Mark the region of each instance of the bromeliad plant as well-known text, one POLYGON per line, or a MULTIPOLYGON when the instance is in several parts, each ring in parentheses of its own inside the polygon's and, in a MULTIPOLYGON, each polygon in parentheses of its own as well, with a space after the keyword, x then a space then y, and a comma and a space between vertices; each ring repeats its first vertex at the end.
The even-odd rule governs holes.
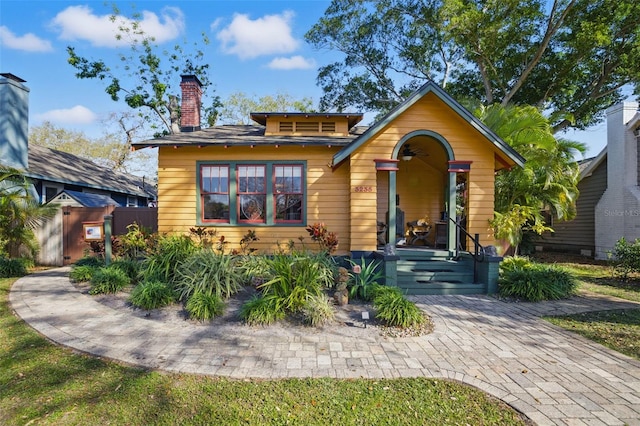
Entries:
POLYGON ((380 271, 380 262, 373 260, 368 262, 362 257, 359 263, 349 259, 349 262, 352 266, 352 270, 350 274, 350 278, 348 284, 350 298, 359 298, 366 301, 371 301, 373 298, 373 290, 374 286, 379 285, 384 276, 380 271))

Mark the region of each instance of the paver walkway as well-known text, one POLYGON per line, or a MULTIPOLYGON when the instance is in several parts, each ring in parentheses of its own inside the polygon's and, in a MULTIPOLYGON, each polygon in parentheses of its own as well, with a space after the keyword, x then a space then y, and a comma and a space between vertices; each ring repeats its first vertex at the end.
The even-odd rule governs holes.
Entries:
POLYGON ((173 371, 240 378, 331 377, 366 377, 370 378, 417 377, 450 378, 475 386, 507 402, 540 425, 640 425, 640 362, 603 347, 538 319, 541 315, 636 307, 640 305, 607 297, 577 297, 567 301, 537 303, 505 303, 487 296, 421 296, 412 298, 434 319, 435 331, 428 336, 388 339, 369 328, 356 340, 346 325, 324 330, 272 327, 258 328, 243 326, 213 327, 182 321, 164 323, 141 318, 107 307, 74 287, 67 278, 68 267, 33 274, 20 279, 12 286, 10 301, 17 314, 33 327, 54 342, 89 353, 143 366, 173 371))

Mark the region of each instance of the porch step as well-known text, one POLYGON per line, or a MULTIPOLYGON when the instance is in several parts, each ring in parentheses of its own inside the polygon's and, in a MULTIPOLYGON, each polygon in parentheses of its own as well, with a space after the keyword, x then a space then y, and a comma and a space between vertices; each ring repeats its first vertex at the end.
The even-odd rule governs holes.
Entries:
POLYGON ((487 289, 485 284, 479 284, 455 282, 435 281, 431 281, 427 283, 402 283, 398 282, 398 288, 399 286, 406 295, 450 295, 473 294, 482 294, 486 293, 487 289))
POLYGON ((441 250, 419 251, 407 251, 398 253, 400 258, 397 262, 397 284, 406 294, 415 295, 448 294, 474 294, 486 292, 486 286, 482 284, 474 284, 473 259, 467 255, 462 255, 455 259, 449 258, 449 253, 441 250))

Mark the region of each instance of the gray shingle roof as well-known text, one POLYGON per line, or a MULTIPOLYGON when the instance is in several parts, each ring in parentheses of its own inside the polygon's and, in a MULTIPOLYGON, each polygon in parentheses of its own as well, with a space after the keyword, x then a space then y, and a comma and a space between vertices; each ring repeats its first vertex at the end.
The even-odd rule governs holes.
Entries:
POLYGON ((329 136, 265 136, 265 127, 253 125, 222 125, 191 132, 183 132, 132 144, 137 148, 164 146, 199 146, 216 145, 241 146, 278 145, 285 146, 289 145, 320 146, 330 145, 335 146, 347 146, 357 135, 343 137, 329 136))
POLYGON ((90 160, 68 153, 30 144, 29 151, 27 177, 46 180, 125 194, 134 196, 149 197, 155 198, 156 191, 155 186, 147 182, 143 184, 143 178, 114 171, 98 165, 90 160))

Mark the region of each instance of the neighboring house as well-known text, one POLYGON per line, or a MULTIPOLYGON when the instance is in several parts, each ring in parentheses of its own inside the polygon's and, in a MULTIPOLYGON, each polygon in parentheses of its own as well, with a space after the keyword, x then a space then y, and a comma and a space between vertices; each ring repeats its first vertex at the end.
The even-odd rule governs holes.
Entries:
POLYGON ((0 127, 0 163, 22 170, 30 180, 42 203, 48 202, 62 191, 67 190, 106 195, 110 197, 122 206, 145 207, 156 199, 156 190, 154 182, 147 182, 144 178, 113 171, 81 157, 72 154, 38 146, 28 143, 28 114, 29 106, 28 99, 29 89, 24 85, 25 81, 11 74, 3 73, 0 77, 0 95, 2 123, 0 127))
POLYGON ((101 207, 110 206, 121 207, 121 205, 107 195, 96 194, 80 192, 68 190, 64 190, 47 202, 50 204, 57 204, 62 206, 77 207, 101 207))
POLYGON ((25 174, 31 179, 42 203, 46 203, 65 190, 103 195, 115 201, 119 205, 129 207, 147 207, 156 197, 156 189, 153 183, 146 182, 145 178, 117 172, 98 165, 92 161, 64 152, 29 144, 28 151, 29 164, 25 174))
POLYGON ((491 291, 487 284, 461 288, 473 280, 473 276, 440 276, 434 271, 428 274, 416 263, 436 255, 441 261, 438 271, 444 272, 460 258, 456 243, 456 223, 446 218, 456 216, 456 188, 464 185, 466 228, 471 235, 478 234, 482 245, 496 244, 488 224, 494 209, 494 176, 497 169, 523 165, 524 159, 433 82, 427 83, 381 119, 363 132, 354 126, 363 118, 359 113, 297 113, 275 112, 251 113, 256 126, 220 126, 200 130, 201 83, 193 76, 182 76, 182 133, 134 144, 134 148, 159 147, 158 220, 159 232, 186 232, 194 226, 214 227, 235 249, 246 231, 255 230, 259 240, 254 247, 272 253, 292 240, 300 247, 299 236, 307 247, 314 246, 305 227, 321 222, 340 239, 338 253, 356 258, 373 256, 383 260, 388 283, 402 285, 414 293, 478 292, 491 291), (421 238, 432 245, 438 237, 442 243, 442 250, 428 250, 424 247, 394 246, 378 247, 378 222, 387 223, 386 241, 396 241, 396 229, 406 230, 405 223, 395 223, 403 215, 408 223, 428 216, 432 229, 431 240, 421 238))
POLYGON ((640 143, 640 113, 636 102, 625 102, 614 105, 607 110, 607 146, 594 158, 582 162, 578 188, 580 192, 576 205, 576 218, 570 221, 557 221, 552 224, 555 233, 545 233, 539 243, 543 250, 563 251, 601 259, 606 259, 618 240, 623 237, 631 242, 640 237, 640 168, 638 144, 640 143))
POLYGON ((75 155, 34 145, 28 144, 29 89, 24 85, 25 81, 11 74, 0 74, 0 164, 21 170, 30 179, 32 193, 43 203, 55 200, 61 207, 59 213, 36 230, 36 236, 41 248, 37 261, 46 265, 59 265, 71 263, 81 257, 86 246, 82 233, 82 221, 103 221, 105 215, 113 214, 116 208, 120 209, 118 229, 114 218, 114 231, 126 232, 126 225, 136 222, 155 230, 157 225, 156 210, 145 208, 156 203, 156 188, 154 182, 147 182, 144 178, 117 172, 75 155))

